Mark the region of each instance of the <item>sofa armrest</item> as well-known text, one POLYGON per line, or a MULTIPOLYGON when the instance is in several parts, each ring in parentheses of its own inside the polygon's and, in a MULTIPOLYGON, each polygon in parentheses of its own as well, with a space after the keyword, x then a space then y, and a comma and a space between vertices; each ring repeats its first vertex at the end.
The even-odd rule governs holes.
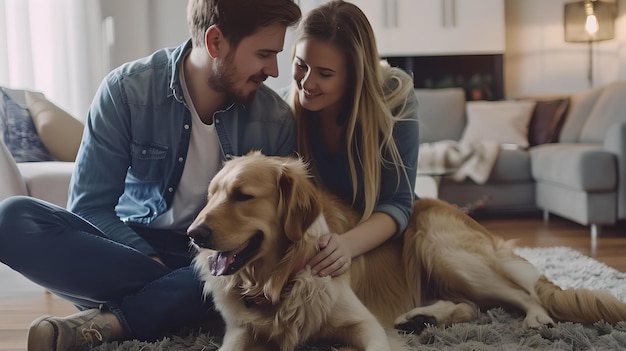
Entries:
POLYGON ((0 201, 11 196, 20 195, 28 195, 26 185, 17 166, 15 161, 5 144, 0 140, 0 201))
POLYGON ((618 203, 617 210, 617 219, 626 219, 626 122, 618 122, 611 126, 607 131, 604 142, 604 149, 613 153, 616 155, 618 172, 617 177, 618 188, 617 191, 617 199, 618 203))
POLYGON ((75 166, 75 162, 48 161, 46 162, 28 162, 18 163, 17 166, 27 187, 29 196, 35 197, 57 205, 64 208, 67 206, 69 184, 75 166))

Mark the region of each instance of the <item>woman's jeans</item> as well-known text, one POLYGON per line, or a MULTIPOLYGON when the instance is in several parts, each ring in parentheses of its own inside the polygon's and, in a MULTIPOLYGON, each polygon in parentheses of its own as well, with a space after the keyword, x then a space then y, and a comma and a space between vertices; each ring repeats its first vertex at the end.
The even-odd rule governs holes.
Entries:
POLYGON ((30 197, 16 196, 0 202, 0 261, 34 282, 74 304, 80 309, 98 308, 103 305, 116 315, 130 338, 152 341, 186 326, 195 326, 220 315, 213 309, 212 298, 203 298, 201 282, 190 264, 194 254, 188 245, 189 241, 186 236, 172 232, 146 229, 137 229, 138 233, 153 246, 167 267, 163 266, 139 251, 108 239, 102 232, 83 219, 58 206, 30 197))

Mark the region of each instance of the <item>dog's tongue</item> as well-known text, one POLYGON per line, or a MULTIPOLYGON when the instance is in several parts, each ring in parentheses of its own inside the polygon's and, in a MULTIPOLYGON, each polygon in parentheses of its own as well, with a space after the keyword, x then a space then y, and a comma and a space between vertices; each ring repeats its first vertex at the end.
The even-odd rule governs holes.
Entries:
POLYGON ((234 255, 231 250, 231 252, 219 252, 212 255, 208 258, 210 270, 212 275, 217 276, 225 275, 230 265, 234 260, 234 255))
POLYGON ((208 258, 210 270, 212 275, 217 276, 225 275, 235 273, 229 271, 230 266, 236 261, 236 255, 242 251, 249 244, 249 240, 248 240, 234 250, 225 252, 217 252, 213 255, 208 258))

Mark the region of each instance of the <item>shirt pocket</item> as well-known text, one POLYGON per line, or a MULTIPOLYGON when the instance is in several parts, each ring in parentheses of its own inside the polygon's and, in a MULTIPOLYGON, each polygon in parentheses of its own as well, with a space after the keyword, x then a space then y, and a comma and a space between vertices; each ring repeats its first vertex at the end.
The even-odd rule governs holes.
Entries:
POLYGON ((164 174, 165 164, 165 158, 168 150, 167 146, 158 144, 133 141, 131 145, 131 156, 132 158, 129 173, 140 180, 151 181, 162 179, 164 174))

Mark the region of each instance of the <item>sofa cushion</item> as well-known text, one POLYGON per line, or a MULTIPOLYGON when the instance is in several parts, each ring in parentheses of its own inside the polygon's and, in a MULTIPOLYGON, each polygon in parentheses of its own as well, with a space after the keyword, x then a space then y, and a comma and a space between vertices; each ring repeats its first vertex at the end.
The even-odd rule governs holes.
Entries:
POLYGON ((528 137, 530 146, 534 146, 558 141, 558 136, 564 123, 569 104, 569 98, 559 98, 561 99, 537 100, 529 125, 529 132, 528 137))
POLYGON ((489 140, 504 144, 514 144, 523 147, 529 147, 528 136, 528 127, 536 101, 524 100, 522 101, 471 101, 466 103, 467 115, 467 124, 460 141, 462 143, 471 143, 483 140, 489 140))
POLYGON ((613 125, 619 122, 626 122, 626 81, 617 81, 605 86, 593 107, 581 130, 579 142, 586 143, 602 143, 605 138, 607 130, 613 125))
POLYGON ((499 153, 490 175, 489 180, 490 183, 503 183, 526 182, 533 182, 532 176, 530 171, 531 167, 530 153, 526 150, 520 149, 501 149, 499 153))
POLYGON ((538 182, 557 184, 574 189, 590 192, 615 191, 617 184, 617 172, 615 155, 609 152, 604 151, 601 144, 560 143, 540 145, 530 149, 532 177, 538 182))
POLYGON ((14 96, 24 95, 24 91, 11 90, 6 88, 0 87, 0 138, 4 143, 12 155, 16 162, 45 161, 55 160, 53 156, 46 148, 41 141, 39 137, 29 112, 24 105, 17 100, 14 96))
POLYGON ((569 111, 559 137, 559 141, 569 143, 579 141, 581 131, 603 89, 602 87, 593 89, 578 93, 571 96, 569 111))
POLYGON ((465 127, 465 91, 461 88, 446 88, 442 89, 414 89, 418 103, 418 116, 420 125, 419 136, 420 143, 429 143, 442 140, 459 140, 465 127))
POLYGON ((34 123, 35 127, 42 142, 55 158, 61 161, 73 162, 75 160, 81 140, 84 127, 82 123, 65 111, 48 100, 43 96, 27 91, 25 93, 26 103, 34 123))

